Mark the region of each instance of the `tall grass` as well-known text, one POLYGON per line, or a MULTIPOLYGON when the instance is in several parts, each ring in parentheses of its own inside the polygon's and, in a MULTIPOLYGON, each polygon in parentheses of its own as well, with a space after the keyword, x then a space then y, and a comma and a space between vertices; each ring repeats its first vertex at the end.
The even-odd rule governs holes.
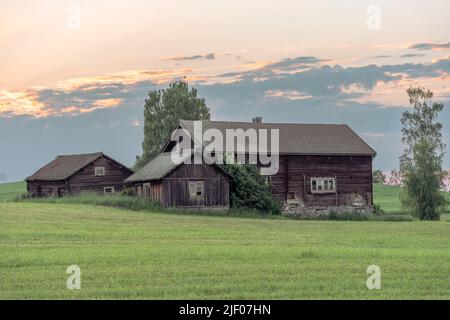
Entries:
POLYGON ((136 211, 140 211, 156 213, 167 213, 193 215, 224 216, 253 218, 269 218, 274 219, 278 218, 285 219, 284 217, 267 214, 254 210, 233 209, 225 210, 215 210, 206 208, 202 209, 195 209, 168 207, 163 207, 160 203, 139 197, 119 194, 106 195, 91 193, 82 193, 75 195, 68 195, 61 197, 29 197, 26 193, 19 196, 11 201, 15 202, 53 203, 58 204, 78 204, 93 205, 111 207, 136 211))
POLYGON ((314 220, 358 221, 414 221, 413 217, 409 215, 390 214, 372 215, 362 215, 351 213, 321 215, 314 217, 286 216, 273 215, 253 210, 232 208, 225 211, 217 211, 207 208, 201 209, 192 209, 168 207, 162 207, 158 202, 154 202, 143 198, 119 194, 108 195, 104 195, 92 193, 83 193, 76 195, 69 195, 62 197, 51 197, 33 198, 24 194, 11 201, 18 202, 51 203, 60 204, 79 204, 103 206, 130 210, 157 213, 166 213, 190 215, 219 216, 240 217, 244 218, 283 219, 314 220))

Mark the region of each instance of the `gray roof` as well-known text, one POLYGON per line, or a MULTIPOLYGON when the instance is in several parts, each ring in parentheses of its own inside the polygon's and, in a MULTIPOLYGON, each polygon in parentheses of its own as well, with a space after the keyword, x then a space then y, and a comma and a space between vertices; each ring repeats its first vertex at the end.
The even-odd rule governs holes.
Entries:
POLYGON ((125 182, 135 182, 153 180, 157 180, 161 179, 177 167, 179 165, 172 161, 170 152, 162 153, 158 155, 153 159, 147 163, 144 167, 139 170, 126 179, 125 182))
POLYGON ((50 181, 55 180, 64 180, 66 179, 75 173, 103 155, 103 153, 99 152, 97 153, 84 154, 72 155, 62 155, 58 156, 52 161, 37 171, 32 175, 25 179, 29 181, 34 180, 46 180, 50 181))
POLYGON ((37 171, 32 175, 26 178, 27 181, 39 180, 50 181, 64 180, 68 178, 80 170, 88 165, 92 162, 103 156, 110 160, 115 162, 128 170, 132 173, 132 170, 106 155, 101 152, 94 153, 83 154, 69 155, 59 155, 52 161, 37 171))
MULTIPOLYGON (((183 163, 189 158, 193 156, 194 153, 191 149, 191 153, 187 153, 185 157, 178 164, 174 162, 171 158, 171 152, 167 152, 158 154, 155 158, 151 160, 142 168, 133 174, 124 181, 127 182, 140 182, 163 179, 166 176, 176 168, 183 163)), ((229 176, 229 174, 222 168, 215 164, 211 164, 213 165, 226 175, 229 176)), ((204 154, 203 157, 207 157, 204 154)))
MULTIPOLYGON (((203 130, 214 128, 220 130, 225 138, 225 133, 226 129, 241 129, 246 130, 251 128, 258 129, 279 129, 280 154, 317 155, 346 155, 375 156, 376 152, 346 124, 307 124, 285 123, 264 123, 242 122, 203 121, 203 130)), ((180 126, 189 132, 193 137, 193 121, 180 120, 180 126)))

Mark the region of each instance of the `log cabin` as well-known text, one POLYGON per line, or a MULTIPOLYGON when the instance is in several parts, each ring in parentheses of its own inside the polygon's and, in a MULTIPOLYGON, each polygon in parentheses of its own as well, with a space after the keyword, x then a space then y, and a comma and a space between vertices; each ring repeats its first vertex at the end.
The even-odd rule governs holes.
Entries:
POLYGON ((188 209, 192 209, 225 210, 229 208, 229 176, 225 171, 215 164, 209 165, 204 163, 200 164, 187 164, 184 158, 179 164, 171 160, 171 152, 161 153, 149 162, 141 169, 126 179, 125 183, 133 188, 136 195, 157 202, 166 207, 178 207, 188 209))
POLYGON ((91 192, 108 194, 117 192, 122 190, 124 186, 124 180, 134 172, 124 165, 101 152, 95 153, 71 155, 62 155, 58 156, 52 161, 37 171, 32 175, 26 178, 27 186, 27 190, 30 195, 38 197, 61 196, 68 194, 75 194, 83 192, 91 192))
MULTIPOLYGON (((308 124, 286 123, 263 123, 261 117, 255 117, 252 122, 236 122, 202 121, 202 133, 209 129, 217 129, 225 138, 227 130, 243 129, 246 133, 248 129, 265 129, 269 130, 278 129, 279 133, 279 168, 277 172, 267 178, 273 197, 281 201, 284 205, 285 214, 312 216, 333 212, 339 213, 343 212, 372 213, 373 203, 372 162, 377 153, 346 124, 308 124)), ((181 120, 175 129, 184 129, 194 138, 194 121, 181 120)), ((163 153, 171 152, 177 143, 169 138, 162 149, 163 153)), ((248 144, 243 151, 249 157, 248 144)), ((232 151, 236 157, 240 151, 236 149, 232 151)), ((186 170, 184 178, 188 178, 190 173, 186 170)), ((257 166, 263 167, 258 161, 257 166)))

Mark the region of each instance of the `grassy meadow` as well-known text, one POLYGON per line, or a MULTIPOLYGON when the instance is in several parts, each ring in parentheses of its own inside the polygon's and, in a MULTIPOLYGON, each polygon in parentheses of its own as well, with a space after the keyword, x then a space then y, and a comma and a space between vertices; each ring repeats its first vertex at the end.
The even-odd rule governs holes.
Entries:
POLYGON ((26 186, 25 182, 20 182, 6 183, 0 184, 0 201, 3 201, 12 199, 26 192, 26 186))
MULTIPOLYGON (((283 299, 450 299, 450 222, 314 221, 205 216, 133 211, 109 207, 66 203, 12 202, 0 201, 0 299, 108 299, 283 299), (368 290, 366 286, 366 268, 373 264, 381 266, 382 290, 368 290), (74 263, 81 268, 81 290, 67 290, 66 285, 66 268, 74 263)), ((395 192, 384 186, 376 186, 375 200, 388 211, 402 215, 400 205, 394 201, 395 192)), ((23 191, 24 183, 0 185, 0 199, 7 200, 23 191)))

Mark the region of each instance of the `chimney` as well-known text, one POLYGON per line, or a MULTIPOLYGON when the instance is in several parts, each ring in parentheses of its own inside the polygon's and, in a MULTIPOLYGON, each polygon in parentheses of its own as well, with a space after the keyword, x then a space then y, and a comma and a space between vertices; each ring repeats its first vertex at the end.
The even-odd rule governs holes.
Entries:
POLYGON ((253 117, 252 122, 255 123, 262 123, 262 117, 258 117, 260 116, 256 117, 253 117))

